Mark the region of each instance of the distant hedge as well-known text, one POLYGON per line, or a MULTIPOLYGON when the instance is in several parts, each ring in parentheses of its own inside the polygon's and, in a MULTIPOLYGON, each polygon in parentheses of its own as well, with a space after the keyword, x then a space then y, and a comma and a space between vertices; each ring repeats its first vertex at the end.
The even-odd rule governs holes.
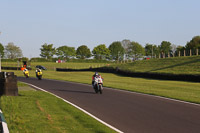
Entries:
MULTIPOLYGON (((59 58, 53 58, 49 60, 45 58, 42 58, 38 57, 32 58, 29 60, 28 58, 24 57, 19 59, 18 58, 14 59, 2 59, 2 62, 12 62, 23 61, 38 62, 55 62, 59 60, 59 58)), ((83 63, 109 63, 112 61, 104 60, 90 59, 67 59, 64 61, 68 62, 83 63)))
POLYGON ((110 63, 111 61, 104 60, 90 59, 69 59, 65 61, 68 62, 75 62, 80 63, 78 62, 83 63, 110 63))
POLYGON ((50 62, 45 58, 41 58, 37 57, 36 58, 32 58, 31 57, 30 62, 50 62))
POLYGON ((28 61, 29 59, 25 57, 21 57, 23 58, 10 59, 1 59, 2 62, 11 62, 24 61, 28 61))
POLYGON ((17 62, 19 60, 17 59, 1 59, 2 62, 17 62))

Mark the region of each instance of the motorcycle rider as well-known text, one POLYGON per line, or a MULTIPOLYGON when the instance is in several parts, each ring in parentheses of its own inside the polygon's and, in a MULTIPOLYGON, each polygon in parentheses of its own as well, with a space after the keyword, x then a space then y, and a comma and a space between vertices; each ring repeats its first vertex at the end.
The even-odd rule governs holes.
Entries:
POLYGON ((94 82, 95 78, 96 77, 100 77, 103 81, 103 79, 100 74, 97 73, 99 72, 95 72, 95 73, 92 77, 92 86, 94 89, 94 84, 95 80, 94 82))
POLYGON ((41 71, 42 73, 41 69, 37 68, 36 71, 36 77, 38 72, 40 73, 41 71))
POLYGON ((23 71, 23 74, 26 75, 27 74, 29 78, 29 72, 27 68, 26 67, 23 71))
POLYGON ((25 72, 29 70, 25 68, 23 71, 24 74, 25 72))

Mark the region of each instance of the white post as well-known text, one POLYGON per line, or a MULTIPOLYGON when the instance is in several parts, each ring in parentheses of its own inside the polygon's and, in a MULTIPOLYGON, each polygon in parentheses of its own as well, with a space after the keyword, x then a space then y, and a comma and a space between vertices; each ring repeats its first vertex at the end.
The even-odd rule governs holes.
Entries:
MULTIPOLYGON (((1 52, 0 54, 0 73, 1 71, 1 52)), ((0 33, 1 35, 1 31, 0 33)))
POLYGON ((1 71, 1 52, 0 54, 0 73, 1 71))

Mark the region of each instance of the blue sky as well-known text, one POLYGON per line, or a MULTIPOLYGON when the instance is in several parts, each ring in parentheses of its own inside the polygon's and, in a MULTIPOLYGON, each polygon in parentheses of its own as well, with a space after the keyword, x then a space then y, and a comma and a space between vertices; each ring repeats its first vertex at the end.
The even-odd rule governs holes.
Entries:
POLYGON ((81 45, 87 45, 91 50, 96 46, 100 44, 105 44, 108 46, 115 41, 122 41, 123 39, 127 39, 138 42, 144 46, 147 43, 152 43, 158 45, 163 41, 169 41, 176 45, 183 45, 183 46, 195 36, 200 34, 200 23, 199 10, 200 0, 1 0, 0 3, 0 43, 7 45, 10 41, 21 48, 24 56, 29 58, 34 57, 39 57, 41 45, 45 43, 53 43, 56 48, 64 45, 71 46, 76 48, 81 45))

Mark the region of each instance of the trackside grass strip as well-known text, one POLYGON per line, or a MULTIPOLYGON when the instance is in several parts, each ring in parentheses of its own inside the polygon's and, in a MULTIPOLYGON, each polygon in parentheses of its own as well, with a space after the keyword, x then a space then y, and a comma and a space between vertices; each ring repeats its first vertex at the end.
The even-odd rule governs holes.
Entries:
POLYGON ((7 122, 10 133, 34 133, 38 132, 45 133, 106 133, 110 133, 114 132, 114 131, 100 123, 94 119, 87 115, 70 105, 66 103, 62 100, 55 97, 47 93, 41 91, 37 91, 28 87, 25 89, 26 85, 20 82, 19 86, 23 88, 19 90, 19 96, 2 96, 0 100, 0 106, 4 114, 5 118, 7 122))

